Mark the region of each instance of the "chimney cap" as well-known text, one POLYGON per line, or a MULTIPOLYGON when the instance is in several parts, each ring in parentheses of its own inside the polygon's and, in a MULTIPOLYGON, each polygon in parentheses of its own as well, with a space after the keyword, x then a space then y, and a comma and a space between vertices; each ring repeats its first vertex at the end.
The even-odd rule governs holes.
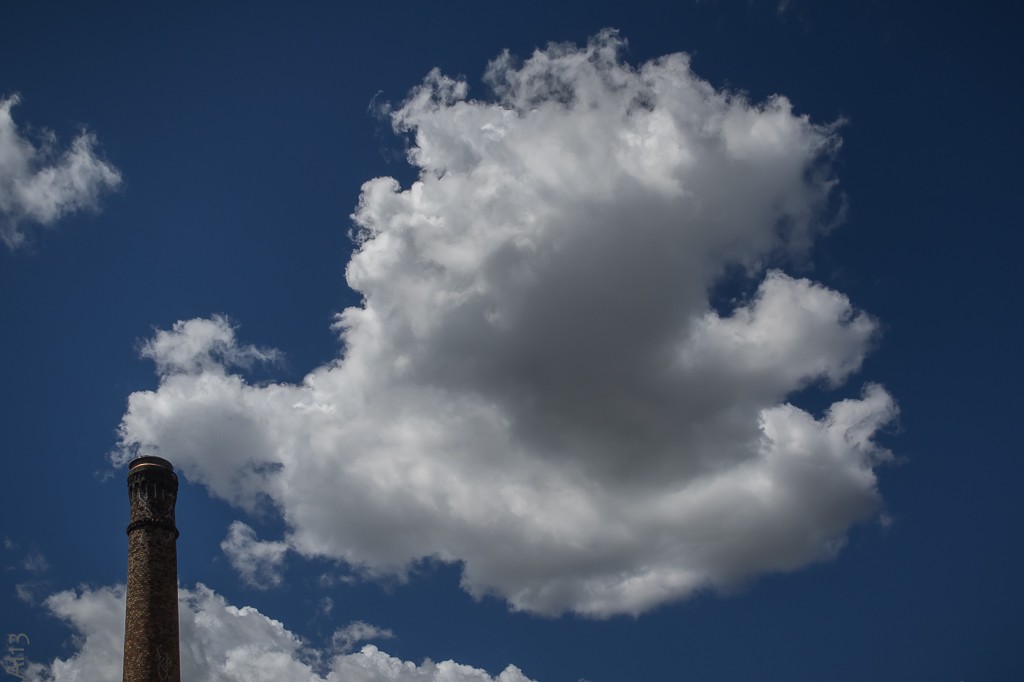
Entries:
POLYGON ((141 456, 130 461, 128 465, 129 473, 141 467, 154 466, 161 468, 173 473, 174 469, 171 463, 167 460, 160 457, 152 456, 141 456))

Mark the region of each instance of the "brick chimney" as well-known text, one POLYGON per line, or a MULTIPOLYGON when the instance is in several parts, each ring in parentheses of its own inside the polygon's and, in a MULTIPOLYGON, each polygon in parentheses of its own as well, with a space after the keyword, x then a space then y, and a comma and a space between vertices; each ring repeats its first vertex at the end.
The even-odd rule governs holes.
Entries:
POLYGON ((179 534, 175 524, 175 509, 178 481, 170 462, 159 457, 146 456, 133 459, 129 464, 127 481, 130 504, 130 522, 127 528, 128 540, 128 564, 123 677, 124 682, 180 682, 176 541, 179 534))

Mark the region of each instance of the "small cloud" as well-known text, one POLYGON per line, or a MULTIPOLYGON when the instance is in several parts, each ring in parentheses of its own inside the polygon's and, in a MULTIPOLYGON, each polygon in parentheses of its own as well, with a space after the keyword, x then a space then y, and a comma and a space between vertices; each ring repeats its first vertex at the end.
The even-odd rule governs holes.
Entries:
POLYGON ((99 158, 95 152, 96 136, 85 130, 73 140, 69 149, 60 154, 55 151, 55 134, 45 131, 38 146, 20 133, 10 112, 21 99, 15 95, 0 100, 0 239, 11 250, 24 245, 31 225, 49 226, 68 213, 97 206, 99 198, 103 192, 117 187, 121 181, 120 172, 113 166, 99 158))
POLYGON ((105 483, 113 479, 118 473, 112 468, 106 468, 106 469, 94 471, 93 477, 101 483, 105 483))
POLYGON ((349 575, 340 575, 328 573, 324 573, 319 576, 318 581, 319 585, 324 588, 330 588, 339 585, 350 585, 355 583, 357 579, 353 576, 349 575))
POLYGON ((151 339, 144 343, 141 349, 141 355, 154 361, 160 374, 196 374, 210 371, 217 367, 228 366, 247 368, 256 363, 278 362, 280 354, 277 350, 236 345, 234 328, 228 319, 217 314, 208 319, 197 319, 176 322, 171 331, 161 330, 151 339))
POLYGON ((285 542, 259 541, 253 529, 241 521, 235 521, 231 525, 227 536, 220 546, 227 556, 231 564, 247 584, 258 589, 265 589, 279 585, 282 580, 281 570, 288 547, 285 542))
POLYGON ((35 573, 40 573, 49 570, 49 565, 44 555, 37 550, 31 550, 22 563, 22 567, 26 570, 35 573))
POLYGON ((343 654, 349 653, 354 649, 356 644, 375 640, 395 638, 391 630, 377 627, 362 621, 354 621, 347 626, 336 631, 332 637, 332 649, 337 652, 343 654))
POLYGON ((18 599, 27 604, 32 605, 36 604, 35 595, 35 590, 38 585, 33 583, 20 583, 15 585, 15 593, 18 599))

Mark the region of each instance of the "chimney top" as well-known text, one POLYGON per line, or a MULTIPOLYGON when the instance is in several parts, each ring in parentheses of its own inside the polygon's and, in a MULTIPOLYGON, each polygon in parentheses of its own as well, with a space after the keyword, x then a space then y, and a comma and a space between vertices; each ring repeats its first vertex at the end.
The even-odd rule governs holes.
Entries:
POLYGON ((128 465, 129 473, 141 468, 153 466, 161 468, 173 473, 174 469, 171 463, 165 459, 154 456, 141 456, 130 461, 128 465))

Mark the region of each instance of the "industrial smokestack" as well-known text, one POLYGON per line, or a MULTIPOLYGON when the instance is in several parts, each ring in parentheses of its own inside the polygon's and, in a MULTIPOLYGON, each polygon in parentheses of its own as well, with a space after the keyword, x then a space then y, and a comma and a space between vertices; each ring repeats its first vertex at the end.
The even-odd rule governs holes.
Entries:
POLYGON ((127 481, 130 504, 130 522, 127 528, 128 540, 128 567, 123 676, 124 682, 180 682, 176 542, 179 534, 175 524, 175 509, 178 481, 170 462, 158 457, 147 456, 134 459, 129 464, 127 481))

